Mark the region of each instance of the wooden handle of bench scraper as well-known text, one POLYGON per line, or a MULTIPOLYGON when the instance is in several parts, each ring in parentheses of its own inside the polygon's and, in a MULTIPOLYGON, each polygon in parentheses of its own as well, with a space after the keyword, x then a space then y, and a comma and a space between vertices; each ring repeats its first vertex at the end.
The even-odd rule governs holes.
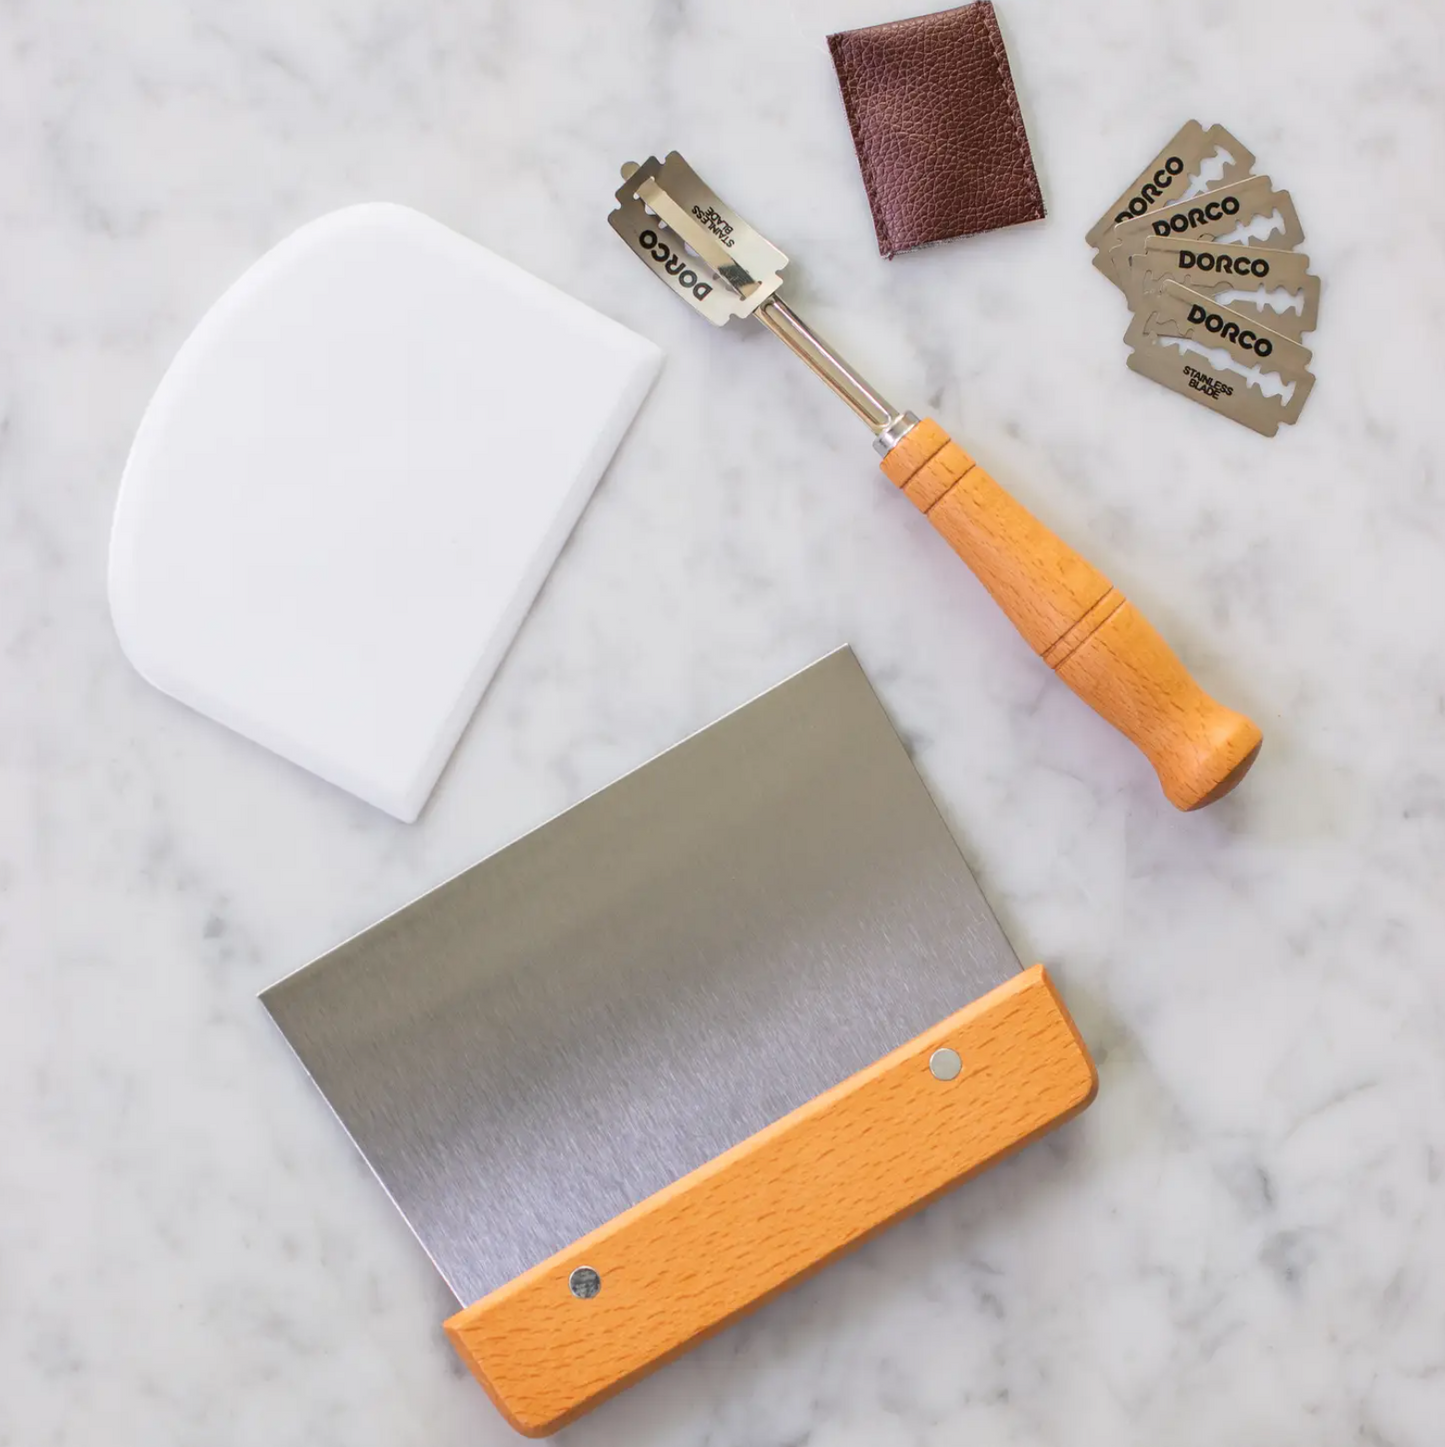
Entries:
POLYGON ((1262 733, 1250 719, 1219 704, 1201 689, 1155 629, 1100 572, 1058 538, 1005 491, 930 419, 914 426, 884 458, 881 469, 927 517, 981 581, 1028 642, 1070 688, 1140 748, 1153 765, 1168 799, 1181 810, 1196 809, 1228 793, 1249 769, 1261 745, 1262 733))
POLYGON ((454 1347, 512 1425, 529 1436, 546 1435, 961 1181, 1067 1119, 1089 1103, 1098 1085, 1094 1067, 1071 1019, 1041 965, 1002 984, 946 1020, 457 1314, 445 1324, 454 1347))

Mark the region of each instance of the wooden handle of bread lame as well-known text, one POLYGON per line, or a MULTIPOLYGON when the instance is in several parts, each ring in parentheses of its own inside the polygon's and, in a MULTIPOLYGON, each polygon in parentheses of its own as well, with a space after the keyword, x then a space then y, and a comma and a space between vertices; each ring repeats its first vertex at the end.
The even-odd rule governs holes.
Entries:
POLYGON ((1042 967, 1035 965, 887 1056, 450 1318, 445 1328, 456 1349, 513 1427, 529 1436, 545 1436, 946 1190, 1075 1114, 1093 1100, 1096 1072, 1075 1027, 1042 967), (929 1063, 941 1047, 956 1051, 962 1067, 953 1079, 939 1078, 929 1063), (595 1274, 596 1294, 580 1298, 569 1285, 579 1268, 595 1274))
POLYGON ((1153 765, 1168 800, 1182 810, 1196 809, 1228 793, 1248 771, 1262 743, 1261 730, 1248 718, 1219 704, 1201 689, 1153 627, 1098 570, 1059 539, 1007 493, 930 419, 914 426, 884 458, 881 469, 927 517, 981 581, 1028 642, 1071 689, 1140 748, 1153 765))

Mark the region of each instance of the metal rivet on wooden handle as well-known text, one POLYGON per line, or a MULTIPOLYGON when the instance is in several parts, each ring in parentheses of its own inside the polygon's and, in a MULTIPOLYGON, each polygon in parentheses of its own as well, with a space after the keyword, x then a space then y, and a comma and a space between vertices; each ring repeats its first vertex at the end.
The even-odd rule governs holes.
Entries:
POLYGON ((845 1081, 451 1318, 445 1327, 456 1349, 512 1426, 530 1436, 546 1435, 961 1181, 1065 1120, 1088 1104, 1097 1089, 1094 1067, 1072 1021, 1042 967, 1036 965, 845 1081), (579 1268, 591 1269, 598 1288, 583 1300, 568 1285, 579 1268), (936 1052, 956 1052, 959 1070, 933 1066, 936 1052))
POLYGON ((1156 630, 1098 570, 1058 538, 1003 489, 931 419, 915 426, 883 460, 881 469, 927 517, 973 571, 1028 642, 1071 689, 1140 748, 1153 765, 1167 798, 1180 809, 1196 809, 1228 793, 1248 771, 1261 745, 1262 733, 1249 718, 1220 704, 1202 690, 1156 630))

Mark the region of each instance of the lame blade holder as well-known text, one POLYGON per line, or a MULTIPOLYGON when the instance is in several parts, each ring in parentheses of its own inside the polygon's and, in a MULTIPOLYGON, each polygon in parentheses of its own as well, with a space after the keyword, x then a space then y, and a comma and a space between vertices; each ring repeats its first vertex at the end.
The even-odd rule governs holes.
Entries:
POLYGON ((788 258, 717 197, 675 151, 662 162, 651 156, 639 166, 629 163, 623 167, 624 182, 616 192, 617 207, 609 216, 610 225, 654 274, 715 326, 750 316, 779 289, 788 258))
MULTIPOLYGON (((672 152, 662 164, 652 156, 640 166, 626 164, 610 223, 637 256, 695 310, 717 325, 751 315, 774 334, 870 427, 885 472, 968 564, 1040 657, 1091 707, 1139 747, 1154 767, 1167 798, 1180 809, 1200 808, 1230 791, 1251 767, 1261 741, 1260 731, 1248 717, 1222 706, 1202 689, 1149 623, 1100 572, 1042 525, 934 424, 892 405, 790 307, 779 290, 787 258, 707 188, 678 153, 672 152)), ((1287 234, 1294 216, 1287 194, 1272 192, 1267 177, 1209 194, 1227 198, 1230 214, 1266 201, 1284 207, 1287 234)))

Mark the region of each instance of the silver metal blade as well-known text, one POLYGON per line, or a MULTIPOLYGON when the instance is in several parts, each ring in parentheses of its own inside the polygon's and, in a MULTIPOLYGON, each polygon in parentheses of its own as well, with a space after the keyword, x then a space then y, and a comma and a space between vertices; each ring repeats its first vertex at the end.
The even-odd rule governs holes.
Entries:
POLYGON ((789 259, 719 199, 675 150, 661 163, 652 155, 640 165, 625 162, 609 223, 647 267, 693 308, 717 326, 737 317, 755 316, 865 421, 875 434, 875 448, 885 456, 918 418, 893 406, 790 308, 781 297, 782 270, 789 259))
POLYGON ((1309 349, 1263 325, 1255 315, 1236 310, 1167 278, 1153 291, 1143 294, 1124 341, 1131 348, 1128 367, 1267 436, 1274 436, 1281 424, 1295 423, 1315 381, 1308 369, 1312 354, 1309 349), (1231 365, 1217 366, 1216 358, 1231 365))
POLYGON ((267 990, 263 1002, 461 1302, 471 1302, 875 1060, 1011 976, 1020 966, 851 651, 838 651, 267 990))
POLYGON ((779 289, 788 258, 712 192, 675 150, 661 163, 652 155, 639 165, 629 163, 623 167, 624 182, 615 193, 618 206, 609 216, 609 223, 641 260, 679 296, 717 326, 735 317, 747 317, 779 289))

